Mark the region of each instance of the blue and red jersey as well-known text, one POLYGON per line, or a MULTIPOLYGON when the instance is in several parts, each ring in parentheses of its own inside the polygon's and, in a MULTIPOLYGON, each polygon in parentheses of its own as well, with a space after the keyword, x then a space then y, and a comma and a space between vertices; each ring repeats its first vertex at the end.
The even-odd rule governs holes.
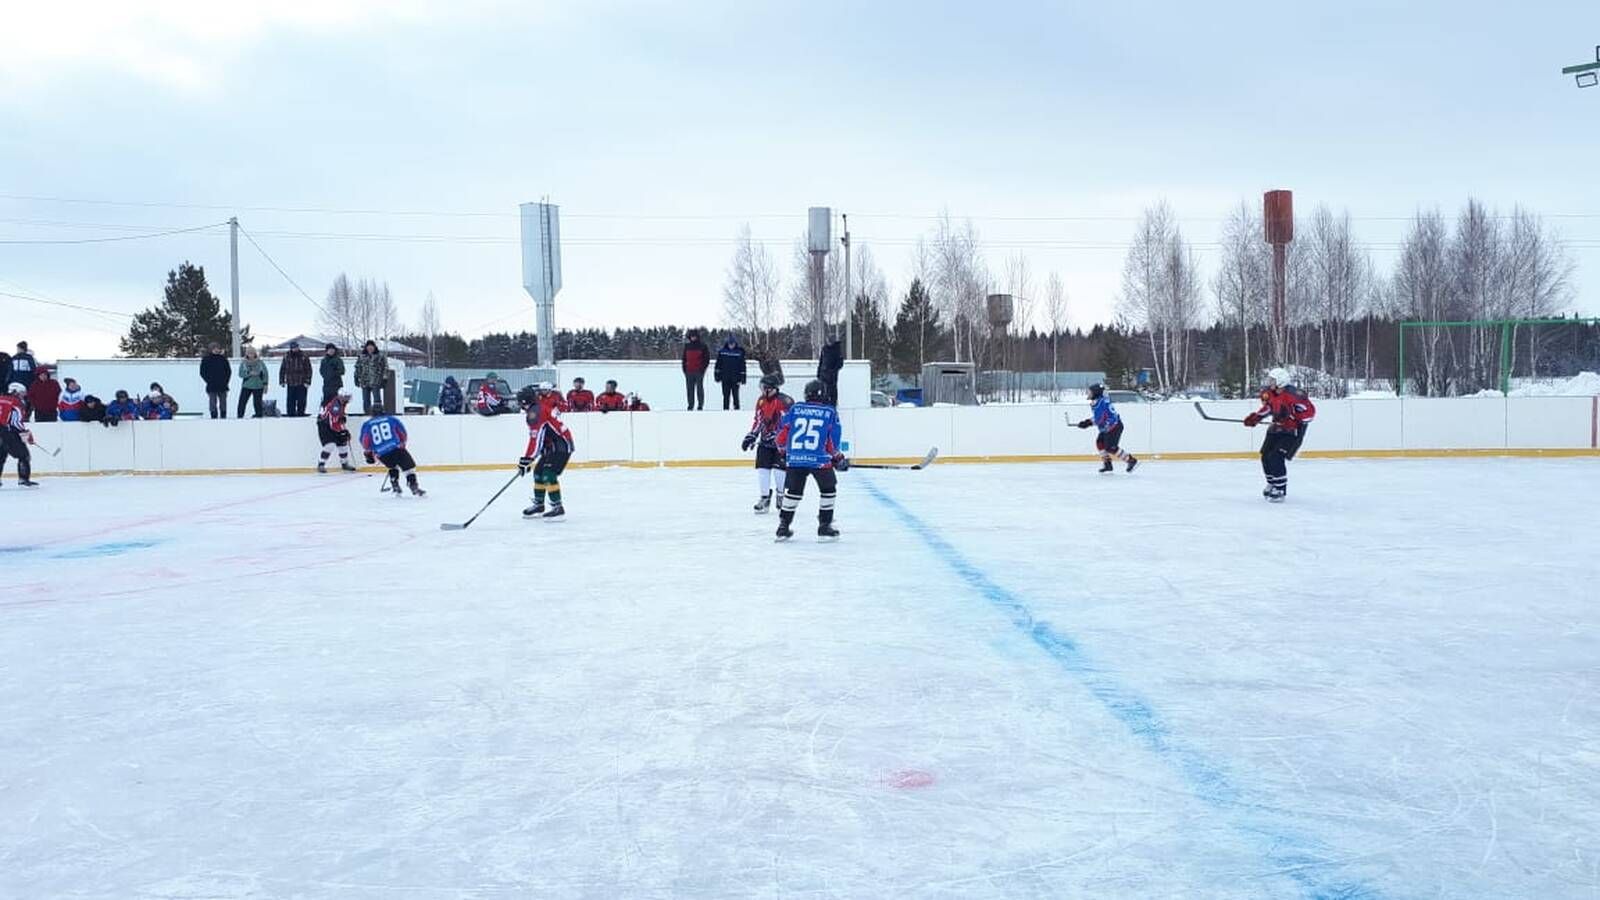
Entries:
POLYGON ((365 451, 380 457, 406 447, 407 433, 401 421, 396 417, 388 415, 367 419, 360 429, 360 440, 365 451))
POLYGON ((1099 398, 1095 399, 1092 406, 1092 419, 1099 432, 1103 434, 1121 425, 1122 421, 1108 397, 1103 394, 1099 398))
POLYGON ((817 403, 803 402, 791 406, 782 416, 777 437, 777 446, 784 452, 788 468, 825 469, 832 467, 834 457, 841 454, 842 430, 835 407, 817 403))

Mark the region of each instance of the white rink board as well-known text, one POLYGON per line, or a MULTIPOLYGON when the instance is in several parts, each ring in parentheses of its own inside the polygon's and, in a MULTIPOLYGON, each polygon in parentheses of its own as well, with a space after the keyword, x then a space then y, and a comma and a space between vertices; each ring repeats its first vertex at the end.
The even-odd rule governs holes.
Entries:
MULTIPOLYGON (((1323 401, 1306 440, 1306 452, 1358 453, 1403 450, 1594 450, 1596 407, 1590 397, 1323 401)), ((40 441, 64 449, 59 458, 37 457, 40 472, 248 470, 298 468, 312 464, 319 449, 313 418, 211 421, 132 422, 114 429, 71 423, 36 425, 40 441)), ((995 458, 1093 454, 1094 430, 1073 427, 1088 411, 1083 403, 969 407, 843 409, 840 414, 851 455, 863 458, 920 458, 932 446, 948 457, 995 458)), ((738 447, 754 416, 751 410, 568 414, 577 445, 576 462, 683 463, 734 463, 751 458, 738 447)), ((1259 446, 1263 430, 1201 419, 1190 403, 1124 404, 1119 410, 1126 424, 1123 446, 1137 454, 1249 453, 1259 446)), ((526 428, 520 416, 434 416, 406 417, 414 455, 422 465, 493 465, 514 462, 526 446, 526 428)), ((1206 403, 1213 415, 1239 418, 1252 409, 1250 402, 1206 403)))

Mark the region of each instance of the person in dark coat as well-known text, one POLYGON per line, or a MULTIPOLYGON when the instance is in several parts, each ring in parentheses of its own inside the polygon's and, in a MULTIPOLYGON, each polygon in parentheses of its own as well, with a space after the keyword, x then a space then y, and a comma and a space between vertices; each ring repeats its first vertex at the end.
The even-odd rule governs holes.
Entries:
POLYGON ((33 384, 37 366, 34 356, 29 349, 26 341, 19 341, 16 346, 17 351, 10 359, 11 371, 7 385, 14 383, 22 384, 25 389, 33 384))
POLYGON ((781 361, 777 353, 770 350, 758 350, 756 356, 763 378, 770 376, 776 376, 777 384, 781 387, 785 381, 781 361))
POLYGON ((333 398, 343 386, 343 377, 345 373, 345 365, 339 354, 339 348, 333 343, 326 343, 323 359, 319 362, 319 372, 323 385, 323 405, 333 398))
POLYGON ((681 364, 686 383, 687 410, 703 409, 704 399, 704 376, 711 363, 711 352, 702 340, 698 331, 690 331, 681 356, 681 364))
POLYGON ((79 421, 88 423, 93 422, 104 423, 107 417, 107 408, 96 395, 86 395, 79 410, 79 421))
POLYGON ((11 378, 12 371, 11 364, 11 355, 3 351, 0 351, 0 386, 7 386, 12 383, 11 378))
POLYGON ((714 375, 715 380, 721 385, 723 409, 740 409, 740 387, 746 382, 746 354, 734 335, 729 334, 718 352, 714 375))
POLYGON ((214 419, 226 419, 227 399, 233 369, 218 343, 212 343, 207 354, 200 361, 200 375, 205 384, 209 405, 209 418, 214 419))
POLYGON ((442 413, 448 415, 463 414, 465 407, 465 400, 458 381, 452 376, 447 376, 441 389, 439 400, 439 407, 442 413))
POLYGON ((817 378, 823 383, 825 390, 825 403, 836 407, 838 403, 838 377, 844 363, 840 339, 833 339, 824 346, 820 355, 817 373, 817 378))
POLYGON ((308 357, 297 342, 292 341, 281 363, 279 373, 280 385, 286 388, 286 399, 287 413, 288 417, 303 417, 307 414, 306 409, 308 389, 312 379, 312 368, 308 357))

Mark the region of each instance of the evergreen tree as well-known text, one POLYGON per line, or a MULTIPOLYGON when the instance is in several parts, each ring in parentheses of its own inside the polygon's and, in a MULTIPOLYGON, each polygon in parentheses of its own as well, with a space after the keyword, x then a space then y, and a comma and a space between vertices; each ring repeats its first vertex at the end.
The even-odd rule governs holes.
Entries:
MULTIPOLYGON (((135 314, 126 337, 120 340, 121 352, 130 357, 197 357, 203 354, 212 342, 231 348, 232 315, 222 311, 220 302, 209 290, 203 268, 185 261, 176 271, 169 271, 163 304, 135 314)), ((241 332, 241 341, 247 343, 252 339, 247 325, 241 332)))
POLYGON ((920 375, 921 366, 930 359, 936 358, 944 336, 939 313, 921 279, 914 279, 897 313, 891 344, 891 355, 893 371, 904 376, 920 375))
POLYGON ((1114 327, 1106 329, 1103 333, 1099 358, 1100 367, 1106 374, 1109 388, 1133 388, 1133 363, 1128 337, 1114 327))

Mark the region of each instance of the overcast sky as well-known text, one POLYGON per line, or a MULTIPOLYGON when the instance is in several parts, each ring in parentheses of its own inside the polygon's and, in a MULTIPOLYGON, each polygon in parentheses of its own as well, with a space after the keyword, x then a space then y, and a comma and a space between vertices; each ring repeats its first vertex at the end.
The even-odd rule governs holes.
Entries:
MULTIPOLYGON (((516 204, 547 195, 562 206, 565 285, 557 304, 558 328, 718 321, 731 242, 746 221, 784 263, 812 204, 848 213, 857 246, 871 247, 897 293, 909 280, 910 246, 942 210, 974 223, 998 272, 1009 254, 1025 252, 1037 279, 1058 270, 1067 285, 1075 325, 1110 319, 1133 217, 1165 197, 1209 270, 1219 221, 1236 202, 1290 187, 1302 215, 1319 202, 1349 210, 1382 271, 1414 210, 1439 206, 1451 217, 1469 194, 1504 210, 1517 202, 1546 215, 1572 245, 1579 268, 1574 310, 1600 315, 1600 194, 1593 167, 1600 141, 1600 89, 1578 90, 1558 68, 1591 59, 1600 40, 1600 8, 1592 2, 1238 3, 542 3, 253 0, 131 3, 5 3, 0 53, 0 345, 28 338, 44 357, 110 355, 130 313, 157 302, 166 271, 185 259, 205 266, 214 290, 226 299, 228 254, 225 228, 130 241, 66 244, 2 243, 117 237, 220 223, 233 213, 293 280, 320 301, 337 273, 387 280, 410 321, 431 289, 449 331, 533 329, 532 304, 520 286, 516 204), (98 309, 96 313, 19 299, 17 295, 98 309)), ((244 240, 240 254, 244 320, 269 338, 314 330, 315 309, 244 240)))

